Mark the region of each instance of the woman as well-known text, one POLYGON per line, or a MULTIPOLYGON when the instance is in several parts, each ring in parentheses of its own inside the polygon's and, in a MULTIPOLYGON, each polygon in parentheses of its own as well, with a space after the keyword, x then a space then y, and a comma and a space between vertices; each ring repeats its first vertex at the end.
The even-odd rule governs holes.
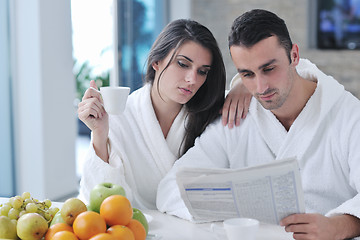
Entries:
POLYGON ((89 194, 94 185, 103 182, 111 182, 123 186, 128 197, 132 202, 133 206, 143 209, 156 209, 155 201, 157 185, 178 158, 194 145, 195 138, 199 136, 211 122, 217 118, 224 102, 225 84, 226 78, 222 56, 216 41, 211 32, 207 28, 192 20, 176 20, 167 25, 155 41, 148 56, 147 71, 145 78, 146 84, 129 96, 124 114, 109 117, 103 108, 100 94, 91 88, 97 88, 93 80, 79 105, 78 113, 79 117, 92 131, 92 138, 90 148, 86 160, 80 185, 80 197, 85 201, 89 199, 89 194))

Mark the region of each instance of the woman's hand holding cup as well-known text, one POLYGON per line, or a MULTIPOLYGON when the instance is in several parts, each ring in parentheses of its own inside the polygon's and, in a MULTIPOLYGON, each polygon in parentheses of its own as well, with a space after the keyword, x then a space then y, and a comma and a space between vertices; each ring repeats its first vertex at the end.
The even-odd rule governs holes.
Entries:
POLYGON ((85 93, 83 98, 79 105, 78 111, 79 119, 85 123, 91 130, 95 134, 100 136, 104 139, 107 138, 109 127, 108 118, 108 114, 116 115, 120 114, 124 111, 126 104, 127 98, 131 89, 127 87, 101 87, 99 91, 94 80, 90 81, 90 86, 85 93))
POLYGON ((85 123, 87 127, 97 135, 107 138, 109 126, 108 119, 108 115, 105 110, 103 106, 103 100, 94 80, 90 80, 90 87, 86 91, 81 101, 78 105, 78 115, 80 120, 85 123))
POLYGON ((130 88, 124 87, 103 87, 98 90, 94 80, 90 81, 90 87, 86 91, 82 100, 78 106, 78 115, 80 120, 83 121, 92 132, 93 147, 96 153, 104 162, 108 162, 109 155, 107 146, 107 142, 109 129, 109 125, 108 114, 120 114, 124 111, 126 103, 130 90, 130 88))

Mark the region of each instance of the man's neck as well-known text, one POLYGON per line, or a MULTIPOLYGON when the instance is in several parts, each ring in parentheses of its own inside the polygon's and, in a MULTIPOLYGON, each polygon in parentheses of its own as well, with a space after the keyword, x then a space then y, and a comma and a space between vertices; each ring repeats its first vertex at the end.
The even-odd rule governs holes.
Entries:
POLYGON ((307 80, 299 76, 297 80, 296 80, 291 92, 287 100, 282 107, 278 109, 272 110, 273 113, 282 124, 287 131, 288 131, 295 120, 301 112, 307 103, 310 98, 314 93, 317 85, 318 84, 314 81, 307 80))

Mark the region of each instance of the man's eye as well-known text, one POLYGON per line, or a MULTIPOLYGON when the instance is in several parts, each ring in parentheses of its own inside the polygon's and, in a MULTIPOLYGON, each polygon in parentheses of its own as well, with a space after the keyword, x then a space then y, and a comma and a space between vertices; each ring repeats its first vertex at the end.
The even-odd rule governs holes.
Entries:
POLYGON ((187 68, 188 66, 180 61, 178 61, 178 65, 183 68, 187 68))
POLYGON ((266 72, 269 72, 273 70, 275 68, 273 67, 269 67, 267 68, 266 68, 262 71, 266 72))

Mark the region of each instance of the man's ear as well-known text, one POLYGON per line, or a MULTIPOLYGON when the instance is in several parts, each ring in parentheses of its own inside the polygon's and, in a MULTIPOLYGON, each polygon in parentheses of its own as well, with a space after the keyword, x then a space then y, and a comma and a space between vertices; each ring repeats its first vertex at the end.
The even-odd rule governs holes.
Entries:
POLYGON ((159 67, 158 62, 153 62, 152 64, 152 68, 156 71, 160 70, 159 69, 159 67))
POLYGON ((298 65, 300 59, 299 52, 299 48, 297 44, 293 44, 290 54, 291 62, 291 64, 293 64, 294 66, 298 65))

